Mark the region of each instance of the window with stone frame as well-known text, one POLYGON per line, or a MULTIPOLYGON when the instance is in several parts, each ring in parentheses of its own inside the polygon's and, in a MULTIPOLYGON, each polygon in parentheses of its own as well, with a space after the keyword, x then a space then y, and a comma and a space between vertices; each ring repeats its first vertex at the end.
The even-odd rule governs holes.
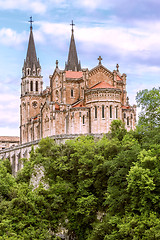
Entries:
POLYGON ((72 88, 71 90, 71 97, 75 96, 74 95, 74 92, 72 88))
POLYGON ((36 81, 36 90, 38 93, 38 81, 36 81))
POLYGON ((117 105, 115 109, 116 113, 116 120, 118 117, 118 109, 117 105))
POLYGON ((85 115, 83 115, 83 126, 85 123, 85 115))
POLYGON ((31 81, 30 84, 30 91, 33 91, 33 81, 31 81))
POLYGON ((127 117, 127 126, 129 126, 129 117, 127 117))
POLYGON ((95 119, 97 119, 97 106, 95 106, 95 119))
POLYGON ((102 105, 102 117, 104 120, 105 116, 104 109, 104 105, 102 105))
POLYGON ((27 69, 27 74, 29 77, 30 73, 30 69, 27 69))
POLYGON ((110 118, 112 118, 112 106, 110 106, 110 118))

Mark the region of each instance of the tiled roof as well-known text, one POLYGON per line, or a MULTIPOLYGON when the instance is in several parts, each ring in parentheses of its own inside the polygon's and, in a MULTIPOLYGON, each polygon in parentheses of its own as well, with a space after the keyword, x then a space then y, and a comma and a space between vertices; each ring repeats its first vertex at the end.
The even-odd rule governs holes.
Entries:
POLYGON ((117 74, 117 80, 121 80, 120 81, 122 80, 117 74))
POLYGON ((0 136, 0 141, 11 142, 19 142, 20 140, 20 138, 16 136, 0 136))
POLYGON ((56 103, 55 104, 55 110, 60 110, 60 106, 56 103))
POLYGON ((80 70, 79 72, 73 71, 66 71, 66 78, 71 78, 75 79, 80 78, 84 75, 83 74, 80 70))
POLYGON ((92 89, 105 88, 116 88, 114 86, 110 85, 110 84, 105 82, 106 81, 101 82, 90 88, 92 89))
POLYGON ((128 106, 122 106, 122 109, 130 109, 132 107, 128 106))

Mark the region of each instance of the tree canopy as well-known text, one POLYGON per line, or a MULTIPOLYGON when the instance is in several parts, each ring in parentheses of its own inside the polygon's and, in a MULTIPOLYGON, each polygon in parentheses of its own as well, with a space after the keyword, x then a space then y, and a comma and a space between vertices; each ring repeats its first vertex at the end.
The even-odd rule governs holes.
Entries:
POLYGON ((54 140, 49 138, 43 139, 39 142, 38 148, 32 149, 29 160, 23 159, 24 167, 17 173, 16 177, 12 177, 10 162, 7 160, 0 160, 0 239, 6 240, 53 239, 62 239, 66 234, 70 239, 81 240, 115 240, 119 239, 134 240, 151 240, 160 239, 160 152, 159 115, 159 89, 140 91, 137 96, 137 100, 143 111, 140 116, 140 121, 136 130, 128 132, 126 131, 123 123, 119 120, 114 120, 111 125, 110 132, 108 135, 104 135, 102 139, 95 139, 90 136, 85 137, 83 136, 73 140, 69 140, 64 144, 56 144, 54 140), (153 118, 152 113, 153 112, 157 116, 153 118))

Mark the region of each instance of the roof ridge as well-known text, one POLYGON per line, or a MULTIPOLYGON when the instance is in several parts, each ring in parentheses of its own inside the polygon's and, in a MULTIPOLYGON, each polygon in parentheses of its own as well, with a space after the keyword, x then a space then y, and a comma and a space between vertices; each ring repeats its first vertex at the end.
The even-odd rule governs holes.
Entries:
POLYGON ((91 87, 90 88, 90 89, 94 87, 100 83, 103 81, 101 81, 97 83, 91 87))

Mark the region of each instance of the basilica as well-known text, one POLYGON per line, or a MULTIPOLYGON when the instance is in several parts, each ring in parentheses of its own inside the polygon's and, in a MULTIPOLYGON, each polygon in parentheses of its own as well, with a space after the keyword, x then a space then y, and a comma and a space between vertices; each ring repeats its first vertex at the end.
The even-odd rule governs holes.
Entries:
POLYGON ((71 37, 67 63, 66 61, 64 70, 59 68, 57 59, 56 64, 53 74, 49 76, 50 80, 50 86, 43 90, 43 78, 41 74, 41 67, 39 59, 37 57, 33 34, 33 28, 31 22, 29 40, 27 53, 22 70, 21 89, 20 122, 20 144, 31 142, 49 136, 71 134, 101 134, 109 132, 111 122, 115 119, 121 119, 125 124, 125 126, 128 131, 135 128, 136 118, 136 105, 130 106, 126 90, 126 74, 121 74, 119 71, 119 64, 116 65, 116 70, 110 71, 103 65, 101 56, 99 56, 97 66, 89 70, 88 68, 83 68, 78 58, 74 36, 73 22, 72 21, 71 37))

